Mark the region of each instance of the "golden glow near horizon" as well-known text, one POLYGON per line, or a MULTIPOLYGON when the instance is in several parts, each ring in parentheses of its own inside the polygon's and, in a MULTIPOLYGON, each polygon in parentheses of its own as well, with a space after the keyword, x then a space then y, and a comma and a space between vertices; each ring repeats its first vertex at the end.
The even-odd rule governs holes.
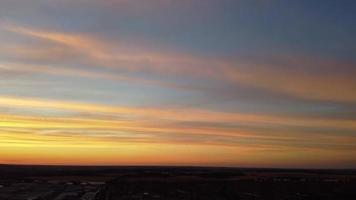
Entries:
MULTIPOLYGON (((257 115, 234 113, 217 112, 195 109, 134 108, 71 102, 11 97, 0 97, 0 107, 5 108, 17 108, 21 110, 28 109, 39 112, 47 109, 69 112, 61 116, 46 116, 35 114, 22 115, 14 114, 0 114, 0 127, 2 131, 0 135, 1 157, 5 163, 15 163, 99 165, 123 165, 128 164, 147 165, 226 165, 253 166, 259 163, 263 166, 270 166, 270 162, 291 166, 296 165, 292 159, 305 151, 317 154, 327 153, 328 156, 352 155, 355 151, 349 151, 347 145, 342 144, 356 142, 356 138, 347 136, 323 135, 316 133, 311 136, 306 135, 306 140, 299 139, 301 132, 272 132, 226 127, 215 127, 215 124, 222 124, 226 123, 235 124, 241 123, 253 126, 266 125, 292 126, 305 125, 314 127, 345 128, 356 130, 355 121, 332 119, 293 117, 289 116, 257 115), (196 125, 184 125, 184 122, 196 122, 196 125), (309 146, 308 142, 320 145, 321 146, 309 146), (331 149, 321 149, 326 145, 331 149), (80 112, 87 112, 87 116, 80 112), (223 159, 218 155, 224 155, 223 159)), ((304 159, 314 162, 311 157, 306 156, 304 159)), ((318 162, 313 164, 318 166, 318 162)))
MULTIPOLYGON (((167 1, 154 0, 149 3, 134 0, 86 1, 57 1, 45 2, 6 0, 0 3, 0 118, 0 163, 23 164, 100 165, 193 165, 259 167, 334 167, 339 168, 356 167, 356 80, 354 76, 356 69, 353 56, 346 54, 355 46, 337 45, 298 35, 298 45, 292 43, 297 35, 292 30, 305 30, 304 26, 294 28, 307 22, 289 24, 282 30, 278 21, 268 21, 269 26, 262 25, 257 13, 245 13, 239 8, 256 9, 272 14, 279 11, 264 5, 255 6, 240 2, 196 1, 167 1), (256 28, 246 27, 245 20, 256 28), (204 4, 204 9, 195 9, 204 4)), ((314 32, 332 38, 340 44, 345 44, 340 32, 326 33, 321 27, 314 32)), ((284 19, 293 22, 297 16, 284 19)))

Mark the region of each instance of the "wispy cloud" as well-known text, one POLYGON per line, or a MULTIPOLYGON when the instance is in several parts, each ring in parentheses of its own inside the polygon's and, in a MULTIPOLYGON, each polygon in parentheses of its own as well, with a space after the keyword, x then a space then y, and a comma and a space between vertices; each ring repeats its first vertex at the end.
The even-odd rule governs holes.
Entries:
MULTIPOLYGON (((132 134, 142 134, 147 136, 156 135, 155 139, 158 140, 166 138, 175 140, 180 138, 187 142, 187 141, 204 142, 204 136, 212 138, 217 137, 225 140, 218 142, 223 145, 229 145, 234 141, 238 143, 238 139, 234 140, 233 138, 238 138, 248 141, 253 142, 265 140, 276 141, 281 140, 287 142, 295 137, 295 134, 281 133, 285 128, 292 127, 307 127, 310 129, 308 139, 314 138, 312 135, 320 136, 320 134, 315 134, 311 129, 320 128, 324 129, 326 128, 344 130, 356 130, 356 122, 352 119, 331 119, 318 117, 298 116, 290 116, 286 115, 282 116, 267 114, 230 113, 188 108, 188 109, 133 107, 111 106, 85 103, 71 102, 37 99, 28 99, 12 97, 0 97, 0 107, 16 108, 47 109, 62 111, 67 110, 68 114, 59 114, 55 118, 39 116, 30 116, 2 115, 3 122, 1 124, 1 128, 10 128, 54 130, 59 129, 64 131, 83 130, 83 135, 89 132, 96 131, 112 132, 132 134), (276 126, 279 127, 274 133, 263 131, 256 131, 256 128, 262 127, 272 127, 276 126), (242 129, 241 125, 251 127, 250 130, 242 129), (201 138, 196 141, 196 137, 201 138)), ((348 136, 334 136, 340 139, 348 136)), ((324 137, 332 137, 330 136, 324 135, 324 137)))
MULTIPOLYGON (((150 73, 154 75, 167 76, 182 76, 199 79, 224 81, 228 84, 232 83, 288 95, 294 97, 305 99, 321 101, 350 102, 352 103, 356 101, 356 97, 353 92, 356 87, 356 82, 347 73, 335 75, 331 74, 324 75, 323 73, 302 71, 290 69, 290 67, 274 67, 272 63, 268 63, 236 61, 195 56, 172 51, 161 52, 143 45, 137 46, 131 44, 106 41, 82 34, 46 31, 29 28, 24 28, 20 26, 11 25, 5 27, 6 30, 27 36, 36 38, 55 43, 59 49, 63 48, 67 48, 69 52, 75 52, 74 56, 79 55, 84 57, 85 63, 102 67, 115 69, 127 73, 150 73)), ((183 84, 168 83, 129 77, 121 75, 104 74, 87 72, 73 73, 79 71, 71 69, 42 70, 42 69, 37 70, 48 73, 62 73, 67 71, 67 74, 76 74, 86 77, 96 77, 106 79, 118 79, 137 80, 144 83, 151 84, 156 84, 168 87, 184 88, 183 84)), ((310 62, 301 57, 297 64, 294 61, 292 68, 301 66, 305 68, 310 67, 310 62)), ((322 72, 325 63, 319 62, 314 68, 322 72)), ((39 53, 43 52, 46 58, 47 50, 43 51, 38 51, 35 55, 27 54, 27 56, 41 57, 39 53)), ((334 63, 334 65, 344 65, 344 63, 334 63)), ((22 70, 28 70, 24 66, 22 70)), ((59 53, 63 53, 62 49, 59 53)))
MULTIPOLYGON (((265 69, 259 68, 253 72, 249 72, 232 69, 227 69, 226 75, 233 81, 237 83, 249 85, 271 91, 283 93, 288 95, 305 99, 324 101, 346 102, 355 103, 356 101, 356 94, 353 92, 356 88, 356 81, 348 74, 343 74, 339 75, 335 74, 330 74, 326 75, 322 73, 323 68, 319 67, 319 72, 314 73, 302 72, 293 70, 286 68, 282 69, 264 68, 265 69)), ((301 61, 301 65, 306 64, 301 61)))
POLYGON ((89 61, 97 64, 101 67, 112 67, 118 69, 124 69, 128 71, 140 71, 160 73, 166 74, 169 73, 189 74, 193 75, 197 73, 214 74, 214 66, 207 65, 207 63, 193 56, 175 53, 173 52, 159 52, 153 48, 131 45, 128 42, 122 43, 114 41, 113 42, 97 39, 88 35, 71 33, 45 31, 28 28, 24 28, 20 26, 6 26, 5 30, 53 42, 59 45, 63 45, 84 55, 89 61), (204 70, 201 69, 203 66, 204 70))

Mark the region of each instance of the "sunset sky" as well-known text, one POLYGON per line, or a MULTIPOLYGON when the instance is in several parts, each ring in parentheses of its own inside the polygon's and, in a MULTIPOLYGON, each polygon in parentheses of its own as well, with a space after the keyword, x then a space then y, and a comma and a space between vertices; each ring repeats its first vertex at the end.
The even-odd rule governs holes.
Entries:
POLYGON ((312 168, 356 168, 356 0, 291 0, 287 1, 259 0, 0 0, 0 163, 7 164, 94 165, 178 165, 211 166, 312 168))

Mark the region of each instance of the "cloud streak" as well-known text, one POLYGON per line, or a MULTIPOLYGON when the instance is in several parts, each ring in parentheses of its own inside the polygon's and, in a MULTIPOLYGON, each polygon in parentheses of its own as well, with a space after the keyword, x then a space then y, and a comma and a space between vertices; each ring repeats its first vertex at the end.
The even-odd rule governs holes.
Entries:
MULTIPOLYGON (((270 67, 270 63, 256 63, 216 59, 193 56, 180 53, 168 52, 162 53, 153 48, 148 48, 144 46, 140 46, 130 45, 126 43, 112 43, 81 34, 45 31, 14 26, 6 26, 5 30, 55 43, 69 49, 84 57, 87 62, 102 67, 108 67, 117 70, 122 70, 126 73, 152 73, 153 75, 168 76, 183 76, 208 80, 215 80, 224 81, 228 84, 233 83, 246 86, 283 94, 298 98, 321 101, 330 101, 355 103, 356 97, 353 92, 356 87, 356 83, 349 74, 331 75, 324 75, 321 73, 309 73, 306 71, 297 71, 284 67, 285 68, 270 67)), ((73 71, 68 70, 69 74, 77 74, 84 77, 94 77, 106 79, 126 79, 135 80, 135 78, 130 78, 118 75, 102 75, 89 72, 72 73, 73 71)), ((149 80, 143 81, 142 79, 136 78, 140 82, 151 84, 158 84, 166 87, 185 88, 177 84, 149 80)), ((309 66, 310 64, 301 57, 297 64, 299 66, 309 66)), ((317 63, 316 69, 323 70, 323 63, 317 63)), ((48 73, 56 73, 55 70, 42 70, 36 70, 48 73)), ((334 63, 334 65, 339 65, 339 63, 334 63)))
POLYGON ((311 129, 347 129, 352 131, 356 129, 355 120, 307 117, 279 116, 262 114, 232 113, 193 109, 178 109, 123 107, 59 101, 36 99, 29 99, 10 97, 0 97, 0 107, 40 109, 48 109, 62 111, 67 109, 68 114, 58 114, 58 116, 47 116, 2 114, 0 126, 2 132, 13 132, 17 138, 19 130, 32 135, 40 135, 54 136, 53 141, 56 136, 65 137, 85 137, 104 142, 114 142, 157 144, 170 144, 213 145, 231 147, 238 146, 242 147, 259 146, 289 148, 287 147, 302 148, 345 150, 353 150, 354 146, 345 144, 346 141, 354 141, 356 137, 348 135, 342 135, 338 136, 316 133, 311 129), (285 128, 291 127, 307 127, 311 130, 303 132, 305 139, 301 139, 301 131, 294 133, 284 133, 285 128), (272 132, 265 131, 263 127, 278 127, 272 132), (247 125, 251 128, 242 128, 241 125, 247 125))

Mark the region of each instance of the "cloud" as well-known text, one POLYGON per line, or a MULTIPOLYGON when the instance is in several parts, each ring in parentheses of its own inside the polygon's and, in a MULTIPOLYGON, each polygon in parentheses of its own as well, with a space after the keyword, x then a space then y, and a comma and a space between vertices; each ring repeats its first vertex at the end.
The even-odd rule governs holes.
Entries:
POLYGON ((109 105, 92 104, 79 102, 61 101, 42 99, 10 97, 2 96, 0 99, 0 107, 19 108, 29 108, 33 109, 38 108, 42 109, 65 110, 77 113, 87 113, 83 115, 91 114, 95 117, 102 116, 120 117, 121 119, 132 120, 142 122, 147 122, 155 124, 161 124, 173 122, 200 122, 202 127, 207 125, 201 122, 217 123, 222 123, 240 125, 238 124, 258 126, 263 125, 293 126, 333 128, 356 130, 356 121, 352 119, 332 119, 320 117, 316 117, 285 115, 273 115, 260 113, 256 114, 229 112, 213 111, 204 109, 186 108, 185 109, 179 108, 143 107, 107 106, 109 105))
POLYGON ((85 58, 101 67, 109 67, 119 69, 124 69, 128 71, 141 71, 167 74, 171 73, 176 74, 189 74, 193 75, 199 73, 214 75, 214 68, 203 61, 198 59, 193 56, 169 52, 162 53, 154 49, 143 46, 139 46, 131 45, 126 42, 122 43, 115 41, 105 41, 91 37, 89 35, 69 33, 49 31, 45 31, 15 26, 6 26, 5 30, 28 36, 53 42, 59 45, 63 45, 82 54, 85 58), (204 66, 204 70, 200 69, 204 66))
POLYGON ((142 84, 179 89, 190 89, 188 90, 194 89, 194 87, 190 87, 173 83, 165 82, 157 80, 153 80, 130 76, 110 73, 93 71, 80 69, 71 68, 56 66, 29 64, 7 63, 2 63, 0 66, 0 71, 2 71, 2 75, 8 76, 9 73, 16 74, 43 74, 61 76, 86 78, 91 79, 108 80, 118 82, 127 82, 137 84, 142 84))
MULTIPOLYGON (((275 92, 277 92, 304 99, 323 101, 345 102, 354 103, 356 102, 356 94, 353 92, 356 88, 356 81, 348 74, 323 74, 322 67, 319 68, 319 72, 313 73, 308 73, 307 70, 303 71, 296 71, 286 67, 283 69, 275 69, 275 68, 266 66, 265 68, 260 67, 252 72, 240 70, 236 70, 232 68, 226 68, 226 76, 231 80, 239 84, 246 84, 255 87, 275 92)), ((300 65, 304 65, 302 61, 300 65)))
MULTIPOLYGON (((31 37, 37 38, 60 45, 58 52, 61 53, 65 52, 60 48, 68 48, 69 52, 74 51, 78 55, 82 55, 86 63, 106 68, 110 68, 135 75, 136 73, 148 75, 173 76, 184 76, 184 79, 194 78, 224 82, 228 84, 232 83, 245 86, 287 95, 298 98, 311 100, 322 101, 347 102, 352 103, 356 102, 356 97, 354 91, 356 88, 356 82, 347 73, 331 74, 317 73, 323 70, 325 66, 330 68, 330 64, 326 66, 326 62, 311 62, 307 59, 302 57, 298 60, 289 60, 285 63, 286 67, 273 66, 273 63, 265 63, 250 61, 235 61, 202 57, 170 51, 162 52, 144 45, 136 45, 114 41, 105 41, 83 34, 69 33, 40 30, 11 25, 5 27, 6 30, 31 37), (316 64, 314 73, 307 68, 312 64, 316 64)), ((159 84, 166 87, 185 88, 183 84, 165 83, 157 81, 143 81, 142 78, 137 80, 147 83, 159 84)), ((97 77, 105 79, 134 79, 121 76, 105 75, 98 74, 97 77)), ((33 51, 37 53, 31 56, 40 57, 42 52, 46 58, 46 51, 33 51)), ((89 72, 81 72, 81 74, 87 77, 95 75, 89 72)), ((345 65, 345 63, 331 62, 334 66, 341 65, 345 65)))
POLYGON ((250 149, 254 151, 263 150, 269 151, 273 149, 281 151, 296 149, 317 151, 315 150, 352 151, 356 148, 352 141, 356 141, 354 136, 318 135, 311 132, 307 133, 307 137, 301 137, 299 133, 294 134, 279 132, 281 133, 270 133, 263 131, 242 130, 238 128, 217 128, 214 126, 210 127, 206 125, 198 126, 182 126, 177 123, 156 123, 155 120, 141 120, 136 118, 126 119, 111 119, 89 118, 74 116, 60 117, 28 116, 1 114, 0 131, 0 143, 4 146, 20 146, 29 147, 34 146, 84 148, 107 148, 119 145, 175 145, 214 146, 237 148, 244 150, 250 149))

